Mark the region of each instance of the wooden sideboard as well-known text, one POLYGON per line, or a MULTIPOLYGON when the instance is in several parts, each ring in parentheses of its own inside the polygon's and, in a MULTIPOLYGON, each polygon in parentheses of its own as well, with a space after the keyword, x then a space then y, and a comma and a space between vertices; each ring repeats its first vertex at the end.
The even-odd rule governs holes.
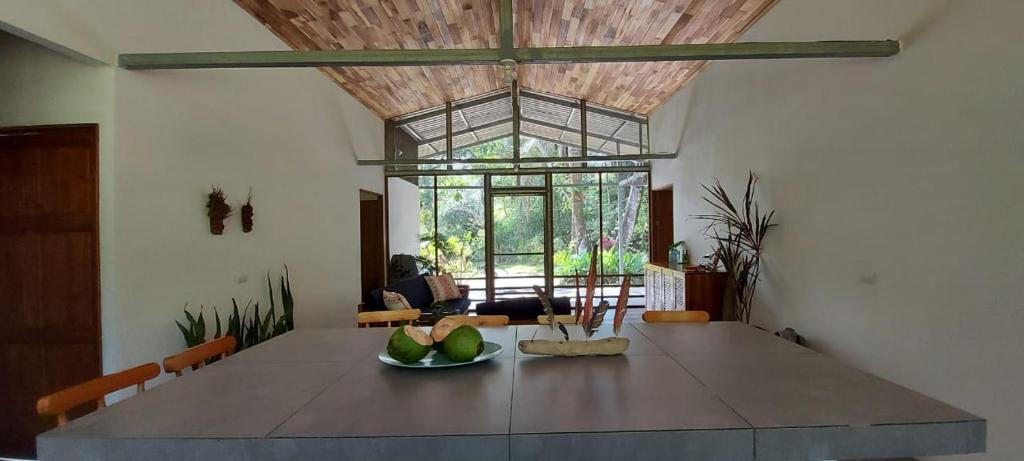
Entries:
POLYGON ((645 265, 645 285, 646 309, 651 310, 703 310, 709 313, 713 322, 723 320, 723 310, 725 291, 728 279, 727 273, 686 270, 679 266, 670 266, 658 263, 645 265))

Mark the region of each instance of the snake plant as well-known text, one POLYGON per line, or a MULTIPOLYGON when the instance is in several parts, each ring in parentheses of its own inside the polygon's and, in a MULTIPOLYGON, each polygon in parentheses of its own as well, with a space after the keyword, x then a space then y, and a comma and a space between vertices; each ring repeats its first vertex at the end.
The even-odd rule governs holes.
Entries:
MULTIPOLYGON (((290 275, 285 265, 285 274, 280 277, 281 315, 277 316, 276 301, 272 282, 269 273, 267 279, 270 303, 270 309, 261 316, 259 302, 250 299, 244 309, 240 311, 237 301, 232 297, 232 310, 227 319, 225 331, 218 311, 214 306, 215 330, 211 339, 219 338, 223 335, 236 337, 236 352, 252 346, 294 329, 294 300, 290 284, 290 275)), ((185 341, 187 347, 193 347, 206 341, 207 331, 204 306, 201 306, 198 315, 193 315, 185 304, 184 310, 187 326, 176 320, 174 320, 185 341)))

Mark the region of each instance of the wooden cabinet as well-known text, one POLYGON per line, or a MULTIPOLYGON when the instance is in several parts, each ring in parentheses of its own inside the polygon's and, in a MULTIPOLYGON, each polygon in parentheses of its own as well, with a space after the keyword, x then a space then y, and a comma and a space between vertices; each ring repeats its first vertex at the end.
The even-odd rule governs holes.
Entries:
POLYGON ((647 264, 645 268, 645 285, 646 309, 651 310, 700 310, 707 311, 713 321, 723 320, 723 308, 725 291, 728 278, 725 272, 688 271, 659 264, 647 264))

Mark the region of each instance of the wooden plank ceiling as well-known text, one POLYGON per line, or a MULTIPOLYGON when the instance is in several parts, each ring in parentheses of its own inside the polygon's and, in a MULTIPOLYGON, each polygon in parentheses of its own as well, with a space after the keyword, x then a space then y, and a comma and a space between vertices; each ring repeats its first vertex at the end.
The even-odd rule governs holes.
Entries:
MULTIPOLYGON (((499 0, 234 0, 289 45, 297 50, 487 48, 499 48, 499 0)), ((718 43, 733 42, 778 0, 515 0, 515 43, 517 47, 549 47, 718 43)), ((552 64, 519 66, 518 77, 522 87, 571 97, 645 115, 665 101, 700 70, 705 62, 650 62, 644 63, 552 64)), ((418 67, 327 68, 322 71, 383 118, 389 118, 500 89, 505 86, 499 66, 440 66, 418 67)))

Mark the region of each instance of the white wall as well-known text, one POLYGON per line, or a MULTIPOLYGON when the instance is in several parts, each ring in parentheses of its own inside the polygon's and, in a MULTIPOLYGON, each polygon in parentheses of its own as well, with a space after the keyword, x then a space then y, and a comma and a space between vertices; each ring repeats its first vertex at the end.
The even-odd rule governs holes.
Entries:
POLYGON ((812 346, 867 370, 980 415, 989 419, 989 454, 954 459, 1015 460, 1024 452, 1024 300, 1024 209, 1020 192, 1024 176, 1024 57, 1019 48, 1024 41, 1024 2, 1013 0, 940 1, 936 0, 785 0, 744 36, 746 41, 902 38, 905 50, 895 58, 851 60, 805 60, 716 63, 651 116, 655 149, 680 152, 679 160, 655 162, 654 186, 675 185, 676 238, 695 244, 698 255, 708 251, 697 223, 684 217, 704 211, 698 186, 717 177, 738 196, 749 168, 761 175, 761 203, 778 209, 779 225, 767 244, 766 269, 754 310, 754 322, 775 329, 790 325, 809 338, 812 346))
POLYGON ((401 178, 388 178, 389 247, 391 255, 398 254, 404 254, 419 255, 419 187, 401 178))
MULTIPOLYGON (((356 155, 371 156, 383 150, 383 122, 318 71, 311 69, 168 71, 127 71, 103 66, 99 86, 113 89, 96 99, 113 114, 112 121, 86 113, 76 120, 101 122, 101 132, 114 134, 100 154, 111 167, 101 173, 103 288, 104 368, 109 371, 148 361, 157 361, 183 347, 182 339, 173 324, 183 304, 229 307, 231 298, 266 300, 266 270, 277 276, 283 263, 289 264, 297 304, 296 325, 351 325, 359 295, 358 189, 384 193, 381 168, 356 168, 356 155), (237 211, 251 186, 255 195, 255 232, 242 234, 237 215, 229 219, 224 236, 211 236, 205 214, 205 195, 213 184, 223 187, 237 211)), ((0 3, 0 21, 21 32, 110 64, 119 52, 261 49, 288 49, 277 38, 233 3, 192 0, 182 2, 97 0, 88 2, 11 0, 0 3)), ((0 89, 12 95, 38 85, 64 85, 63 78, 30 62, 20 72, 34 73, 36 80, 0 89)), ((71 102, 42 100, 49 109, 18 124, 64 122, 71 102)), ((69 91, 75 95, 92 91, 88 84, 69 91)))

